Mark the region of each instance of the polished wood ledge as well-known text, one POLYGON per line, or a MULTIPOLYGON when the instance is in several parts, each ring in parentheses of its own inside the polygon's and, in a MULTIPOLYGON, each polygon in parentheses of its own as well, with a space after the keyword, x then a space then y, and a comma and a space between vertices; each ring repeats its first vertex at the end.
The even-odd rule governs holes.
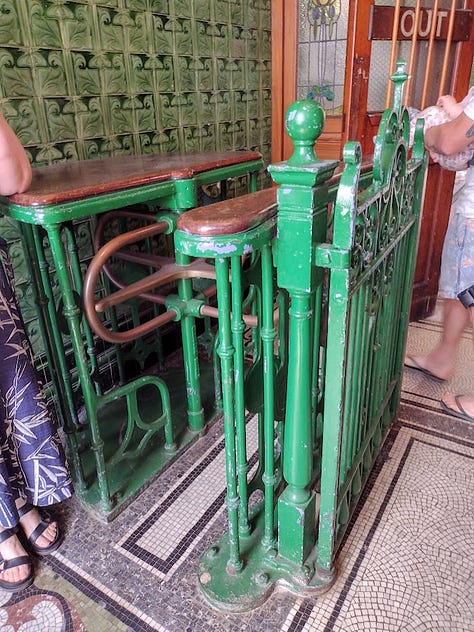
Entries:
POLYGON ((33 167, 33 179, 29 191, 9 197, 10 203, 20 206, 33 207, 61 204, 90 197, 167 181, 193 178, 202 173, 253 161, 261 161, 262 157, 259 152, 243 150, 241 151, 215 151, 180 154, 151 154, 135 156, 120 156, 80 161, 70 161, 42 167, 33 167))
POLYGON ((264 190, 194 209, 181 216, 178 221, 177 227, 184 232, 199 236, 212 236, 237 234, 248 230, 265 221, 276 214, 277 208, 276 196, 277 188, 269 188, 264 190))

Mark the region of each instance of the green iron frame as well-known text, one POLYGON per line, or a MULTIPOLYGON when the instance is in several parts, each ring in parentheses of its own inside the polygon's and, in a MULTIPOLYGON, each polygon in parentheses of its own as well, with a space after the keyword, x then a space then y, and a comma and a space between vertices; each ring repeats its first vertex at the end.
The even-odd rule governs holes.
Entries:
MULTIPOLYGON (((219 354, 222 374, 223 416, 226 451, 228 533, 202 555, 198 572, 200 589, 208 603, 221 610, 240 612, 259 606, 278 584, 302 595, 325 591, 334 582, 337 550, 392 421, 397 415, 427 157, 423 144, 422 124, 418 125, 412 152, 408 154, 409 115, 402 103, 403 86, 407 78, 402 61, 391 78, 395 86, 393 107, 384 112, 376 139, 372 170, 363 172, 360 144, 350 141, 344 148, 342 173, 335 179, 336 162, 318 160, 313 147, 324 125, 324 113, 315 101, 299 101, 288 108, 285 125, 295 147, 290 160, 268 167, 273 179, 278 185, 276 215, 237 234, 206 236, 188 229, 193 210, 179 221, 175 237, 175 248, 189 257, 204 257, 215 261, 217 285, 219 354), (246 273, 241 264, 242 255, 251 253, 261 272, 252 278, 260 286, 261 300, 258 315, 263 358, 260 384, 264 404, 258 413, 259 441, 259 468, 249 481, 245 425, 246 387, 243 366, 242 290, 246 273), (290 308, 284 321, 288 332, 288 347, 285 412, 283 425, 276 418, 274 288, 288 294, 290 308)), ((246 196, 249 208, 256 198, 246 196)))
MULTIPOLYGON (((24 246, 31 266, 32 286, 49 369, 53 385, 53 399, 65 433, 67 455, 74 477, 76 496, 83 505, 101 520, 110 521, 168 464, 186 449, 192 441, 205 432, 205 426, 220 410, 216 408, 209 419, 205 419, 200 396, 200 382, 194 316, 186 313, 181 319, 183 347, 187 351, 186 370, 188 402, 187 410, 177 413, 172 410, 168 385, 159 376, 141 376, 104 392, 98 379, 97 338, 84 315, 82 300, 84 277, 74 230, 74 221, 143 204, 155 210, 156 222, 166 222, 166 232, 171 233, 180 214, 197 205, 199 186, 217 182, 226 183, 227 179, 249 177, 249 190, 256 191, 258 173, 264 167, 261 158, 228 164, 211 167, 196 173, 193 177, 177 177, 175 173, 156 183, 95 195, 89 195, 48 205, 34 204, 27 206, 9 201, 1 207, 3 212, 19 222, 24 246), (103 410, 115 406, 121 398, 125 403, 125 411, 119 411, 124 429, 122 442, 110 436, 103 410), (146 389, 155 393, 152 413, 142 414, 139 400, 146 389), (54 298, 53 283, 58 283, 61 298, 59 306, 54 298), (176 414, 186 417, 187 421, 179 419, 179 437, 177 437, 176 414), (141 434, 140 441, 131 442, 135 430, 141 434), (80 427, 87 428, 88 438, 84 440, 80 427), (70 358, 66 350, 67 344, 73 349, 70 358), (79 418, 81 406, 86 413, 79 418), (88 472, 83 472, 86 459, 88 472)), ((185 301, 193 295, 190 280, 178 281, 180 300, 185 301)), ((118 358, 121 351, 118 343, 114 348, 118 358)))

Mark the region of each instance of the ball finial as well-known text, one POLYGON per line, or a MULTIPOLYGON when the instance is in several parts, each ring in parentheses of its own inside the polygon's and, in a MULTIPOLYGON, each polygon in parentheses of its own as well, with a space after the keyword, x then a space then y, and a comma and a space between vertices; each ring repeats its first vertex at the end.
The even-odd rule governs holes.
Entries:
POLYGON ((310 100, 298 100, 288 107, 286 114, 285 126, 288 133, 293 142, 295 149, 293 154, 288 162, 292 164, 302 164, 315 161, 317 158, 314 152, 314 145, 317 139, 320 135, 324 126, 325 116, 324 112, 317 102, 310 100))

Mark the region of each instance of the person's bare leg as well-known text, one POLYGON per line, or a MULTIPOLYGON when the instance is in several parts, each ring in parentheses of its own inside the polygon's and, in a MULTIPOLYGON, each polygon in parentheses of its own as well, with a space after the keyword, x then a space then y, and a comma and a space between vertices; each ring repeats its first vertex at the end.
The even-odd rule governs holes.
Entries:
MULTIPOLYGON (((31 508, 33 509, 20 518, 20 524, 27 538, 33 533, 34 529, 38 526, 41 521, 41 516, 36 508, 31 508)), ((56 536, 57 528, 57 521, 52 521, 42 534, 37 539, 35 543, 40 547, 48 547, 56 536)), ((23 499, 18 499, 16 502, 18 509, 26 503, 23 499)))
MULTIPOLYGON (((13 535, 0 544, 0 554, 3 560, 15 559, 16 558, 27 555, 17 536, 14 533, 13 535)), ((24 580, 28 575, 30 571, 30 566, 27 564, 23 564, 6 570, 2 570, 3 565, 0 561, 0 580, 15 583, 24 580)), ((0 526, 0 532, 4 530, 0 526)))
MULTIPOLYGON (((448 393, 442 398, 442 402, 449 408, 456 412, 466 414, 474 419, 474 394, 470 395, 459 395, 457 396, 453 393, 448 393)), ((463 306, 465 313, 469 315, 473 329, 473 347, 474 345, 474 307, 469 308, 468 310, 463 306)))
POLYGON ((442 338, 436 347, 427 356, 407 356, 405 360, 405 366, 416 368, 417 366, 428 371, 440 379, 447 380, 453 376, 454 372, 458 347, 463 333, 468 323, 468 313, 465 307, 456 299, 444 299, 443 304, 443 327, 442 338))

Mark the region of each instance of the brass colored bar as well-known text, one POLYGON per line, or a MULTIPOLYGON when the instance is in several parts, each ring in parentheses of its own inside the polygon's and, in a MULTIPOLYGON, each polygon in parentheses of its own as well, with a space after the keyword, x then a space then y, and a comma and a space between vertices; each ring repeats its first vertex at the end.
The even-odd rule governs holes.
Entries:
POLYGON ((421 0, 417 0, 416 5, 414 20, 414 25, 411 46, 409 63, 408 70, 408 78, 406 83, 406 87, 405 96, 404 102, 406 105, 410 103, 412 80, 414 69, 416 55, 417 49, 417 45, 418 27, 421 14, 420 10, 421 6, 421 0))
POLYGON ((434 45, 434 41, 437 25, 437 21, 439 0, 434 0, 434 4, 432 10, 432 21, 429 40, 425 72, 423 88, 420 109, 423 110, 426 106, 427 94, 431 72, 433 57, 434 45))
MULTIPOLYGON (((392 29, 391 48, 390 60, 389 69, 389 76, 395 71, 395 64, 396 54, 398 43, 398 33, 400 14, 400 4, 401 0, 396 0, 393 25, 392 29)), ((387 88, 385 108, 386 110, 388 108, 391 102, 392 98, 392 84, 390 81, 387 88)))
POLYGON ((451 5, 450 13, 450 17, 448 25, 448 32, 445 44, 445 52, 444 56, 440 82, 439 92, 439 96, 445 95, 445 86, 447 74, 450 51, 454 26, 455 13, 456 5, 456 0, 452 0, 451 5))

